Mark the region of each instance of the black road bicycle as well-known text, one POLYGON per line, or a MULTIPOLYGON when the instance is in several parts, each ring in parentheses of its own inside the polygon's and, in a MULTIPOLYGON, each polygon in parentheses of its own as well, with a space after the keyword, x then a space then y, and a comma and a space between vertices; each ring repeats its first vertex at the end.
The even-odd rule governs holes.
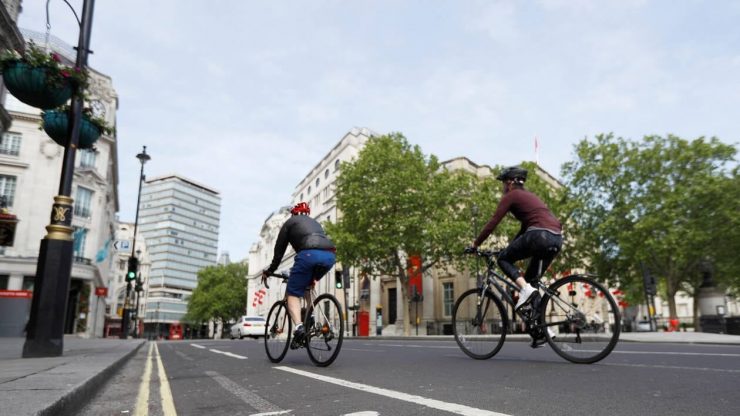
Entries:
POLYGON ((621 317, 617 304, 607 289, 588 275, 575 274, 558 279, 548 286, 538 281, 532 300, 518 311, 514 311, 515 302, 514 297, 520 288, 502 273, 496 271, 496 260, 500 252, 474 249, 466 252, 484 258, 487 264, 486 276, 478 278, 477 287, 464 292, 455 303, 452 318, 454 337, 460 348, 469 356, 475 359, 487 359, 492 357, 500 350, 511 327, 508 310, 520 317, 528 334, 535 340, 546 341, 555 352, 566 360, 576 363, 595 363, 610 354, 619 340, 621 317))
MULTIPOLYGON (((302 342, 293 344, 293 348, 301 348, 305 347, 312 362, 316 365, 322 367, 328 366, 337 358, 342 345, 344 333, 344 321, 339 302, 333 295, 326 293, 317 296, 315 285, 306 289, 302 302, 301 314, 306 332, 306 336, 302 342)), ((284 358, 291 344, 293 324, 287 309, 287 293, 283 287, 284 294, 283 298, 275 302, 268 313, 264 340, 266 353, 271 362, 278 363, 284 358)), ((270 275, 282 279, 283 285, 288 281, 289 275, 274 273, 270 275)))

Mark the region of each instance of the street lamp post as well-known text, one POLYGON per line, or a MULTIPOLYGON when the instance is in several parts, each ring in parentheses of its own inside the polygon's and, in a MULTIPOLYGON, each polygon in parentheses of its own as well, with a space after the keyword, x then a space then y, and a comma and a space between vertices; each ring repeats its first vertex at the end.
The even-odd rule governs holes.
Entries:
MULTIPOLYGON (((73 261, 73 230, 72 226, 73 200, 70 196, 74 171, 75 156, 80 134, 83 101, 80 94, 75 94, 72 98, 70 109, 70 123, 67 146, 65 146, 59 190, 59 195, 55 196, 51 212, 50 224, 46 226, 48 234, 41 240, 31 308, 22 356, 28 358, 61 356, 63 352, 64 323, 73 261)), ((94 4, 94 0, 84 0, 82 10, 76 60, 76 66, 84 71, 87 67, 94 4)))
POLYGON ((139 160, 141 164, 141 169, 140 174, 134 227, 133 240, 131 251, 132 255, 129 259, 129 274, 133 269, 134 279, 131 279, 127 276, 126 292, 122 320, 122 329, 120 338, 125 339, 128 337, 131 309, 131 298, 132 280, 136 280, 136 276, 138 275, 138 258, 136 255, 135 248, 137 233, 141 192, 142 183, 144 179, 144 164, 152 158, 146 153, 146 146, 143 146, 143 151, 136 156, 139 160))
MULTIPOLYGON (((140 313, 140 303, 141 293, 143 290, 143 280, 140 272, 138 272, 136 278, 134 289, 136 298, 136 305, 134 313, 134 337, 139 339, 140 333, 140 320, 141 322, 140 313)), ((142 251, 137 249, 136 254, 140 260, 142 251)))

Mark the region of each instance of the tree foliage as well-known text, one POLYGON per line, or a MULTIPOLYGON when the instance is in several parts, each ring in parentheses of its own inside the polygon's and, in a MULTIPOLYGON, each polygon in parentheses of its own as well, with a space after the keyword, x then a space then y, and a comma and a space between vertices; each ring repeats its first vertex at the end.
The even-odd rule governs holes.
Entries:
POLYGON ((647 136, 639 141, 631 141, 608 134, 597 136, 594 141, 584 140, 575 145, 576 159, 564 165, 562 173, 574 202, 572 220, 577 231, 577 252, 587 257, 598 273, 621 285, 634 300, 642 294, 641 264, 645 265, 657 278, 668 302, 671 316, 676 316, 674 296, 680 288, 692 294, 701 282, 702 263, 710 262, 717 271, 717 280, 726 287, 738 288, 739 263, 735 260, 740 244, 740 193, 734 147, 720 142, 717 138, 688 140, 673 136, 647 136))
POLYGON ((211 320, 219 320, 227 322, 244 314, 247 296, 247 263, 232 263, 227 265, 219 265, 206 267, 198 272, 198 283, 189 300, 186 320, 193 322, 201 322, 211 320))
MULTIPOLYGON (((409 305, 408 281, 409 255, 419 255, 422 260, 422 272, 436 266, 453 265, 460 269, 474 265, 471 258, 462 256, 463 248, 470 245, 495 209, 501 194, 501 184, 492 176, 482 178, 463 170, 448 171, 441 166, 436 157, 424 155, 419 147, 410 145, 401 133, 370 138, 354 162, 342 164, 337 184, 337 205, 342 215, 335 224, 326 224, 327 231, 337 245, 338 261, 360 269, 371 276, 395 276, 401 283, 402 300, 409 305)), ((536 191, 542 193, 547 201, 559 205, 565 194, 535 176, 531 181, 536 191)), ((504 221, 496 231, 496 236, 513 236, 519 228, 517 221, 504 221)), ((404 329, 408 331, 410 313, 404 313, 404 329)), ((490 237, 491 244, 497 244, 496 237, 490 237)))
MULTIPOLYGON (((460 253, 462 248, 470 241, 470 211, 465 212, 465 204, 460 202, 465 194, 470 192, 469 186, 471 182, 461 175, 454 175, 442 170, 436 156, 426 157, 418 146, 411 146, 403 135, 397 133, 383 136, 370 138, 354 162, 342 164, 340 177, 337 182, 337 205, 343 216, 334 224, 327 224, 327 231, 337 245, 339 262, 359 268, 372 276, 396 276, 401 283, 402 300, 408 301, 408 255, 421 255, 423 271, 449 260, 460 253)), ((409 313, 404 313, 405 330, 409 328, 409 313)))

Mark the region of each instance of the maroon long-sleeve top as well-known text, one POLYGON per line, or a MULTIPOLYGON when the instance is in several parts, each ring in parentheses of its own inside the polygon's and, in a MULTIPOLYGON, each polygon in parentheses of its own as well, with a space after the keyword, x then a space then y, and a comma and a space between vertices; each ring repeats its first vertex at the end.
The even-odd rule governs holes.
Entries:
POLYGON ((523 189, 515 188, 505 194, 500 201, 496 211, 475 240, 475 245, 479 246, 494 230, 507 213, 511 212, 517 220, 521 221, 521 227, 517 237, 530 229, 540 229, 547 230, 556 234, 560 234, 562 230, 560 222, 552 213, 542 200, 541 200, 533 193, 523 189))

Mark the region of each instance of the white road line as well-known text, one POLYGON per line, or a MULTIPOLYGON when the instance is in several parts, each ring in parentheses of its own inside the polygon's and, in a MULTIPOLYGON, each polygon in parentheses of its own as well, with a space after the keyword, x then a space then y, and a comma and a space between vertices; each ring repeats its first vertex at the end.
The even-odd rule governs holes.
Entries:
POLYGON ((726 353, 711 353, 689 352, 671 352, 635 351, 612 351, 612 353, 623 354, 644 354, 667 355, 674 355, 697 356, 707 356, 730 357, 740 357, 740 354, 726 353))
MULTIPOLYGON (((633 351, 613 350, 612 354, 638 354, 653 355, 674 355, 697 356, 707 356, 730 357, 740 357, 740 354, 732 353, 715 353, 693 352, 670 352, 648 351, 633 351)), ((366 343, 365 346, 372 346, 374 345, 388 347, 428 348, 431 349, 458 349, 458 346, 440 346, 416 344, 388 344, 382 343, 376 344, 366 343)), ((601 352, 598 350, 578 350, 584 352, 601 352)))
POLYGON ((136 407, 134 412, 134 416, 148 416, 149 386, 150 386, 152 362, 152 352, 155 344, 151 342, 147 355, 144 372, 142 376, 141 382, 138 393, 136 407))
POLYGON ((193 361, 194 360, 193 358, 188 356, 180 351, 176 350, 175 349, 175 354, 184 359, 189 361, 193 361))
POLYGON ((740 373, 740 370, 732 369, 722 369, 714 368, 698 367, 676 366, 661 365, 651 364, 638 364, 616 363, 603 363, 599 365, 612 366, 637 367, 640 368, 658 368, 665 369, 684 370, 707 371, 715 372, 736 373, 740 373))
POLYGON ((247 359, 247 357, 236 354, 235 354, 228 352, 215 349, 209 349, 209 351, 216 353, 221 354, 235 358, 242 359, 247 359))
POLYGON ((190 345, 196 348, 203 349, 205 349, 208 348, 202 345, 191 343, 190 345))
POLYGON ((452 413, 469 416, 511 416, 506 414, 486 410, 453 403, 445 402, 416 395, 413 395, 386 389, 326 376, 288 367, 281 366, 273 368, 325 382, 337 385, 387 397, 452 413))
MULTIPOLYGON (((458 345, 452 346, 437 346, 431 345, 409 344, 375 344, 376 345, 390 347, 399 347, 418 348, 441 349, 459 349, 458 345)), ((363 344, 369 347, 374 344, 363 344)))
POLYGON ((288 412, 273 404, 251 391, 244 388, 228 378, 214 371, 207 371, 204 373, 213 379, 225 389, 239 398, 244 402, 262 414, 280 414, 288 412))
POLYGON ((159 353, 157 344, 155 342, 154 347, 158 368, 158 374, 160 382, 160 394, 162 402, 162 410, 164 416, 176 416, 176 412, 173 399, 172 394, 167 377, 166 372, 159 353))

